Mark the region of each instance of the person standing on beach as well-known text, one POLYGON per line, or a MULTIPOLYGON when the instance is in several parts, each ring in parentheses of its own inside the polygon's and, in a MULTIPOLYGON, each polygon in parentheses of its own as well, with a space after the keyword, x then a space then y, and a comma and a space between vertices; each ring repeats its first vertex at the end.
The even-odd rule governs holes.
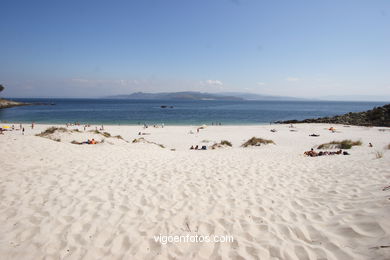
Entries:
POLYGON ((23 126, 22 131, 22 135, 24 135, 25 129, 23 126))

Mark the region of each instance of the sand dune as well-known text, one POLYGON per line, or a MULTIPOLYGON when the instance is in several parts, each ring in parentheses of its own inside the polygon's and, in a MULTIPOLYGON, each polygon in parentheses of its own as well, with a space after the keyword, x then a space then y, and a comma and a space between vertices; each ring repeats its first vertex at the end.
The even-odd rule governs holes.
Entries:
POLYGON ((124 139, 106 138, 73 126, 68 129, 80 129, 80 133, 57 133, 55 137, 59 142, 34 135, 50 126, 38 124, 33 131, 27 127, 25 136, 17 130, 0 135, 0 158, 1 162, 0 185, 0 254, 2 259, 297 259, 390 259, 390 190, 383 190, 390 182, 390 151, 384 148, 390 141, 390 132, 372 128, 335 126, 339 132, 333 133, 327 130, 330 125, 302 124, 291 130, 287 125, 265 126, 213 126, 196 132, 196 126, 172 126, 143 129, 138 126, 105 126, 105 131, 113 135, 121 135, 124 139), (363 145, 351 148, 349 156, 338 155, 311 158, 303 156, 303 152, 322 143, 344 139, 362 140, 363 145), (233 235, 233 243, 170 243, 163 245, 154 240, 154 235, 170 235, 200 234, 205 235, 233 235), (199 151, 188 150, 191 145, 210 145, 227 139, 233 144, 233 148, 199 151), (276 143, 257 147, 243 148, 239 146, 253 136, 271 139, 276 143), (72 140, 84 141, 89 138, 105 139, 104 143, 95 145, 73 145, 72 140), (140 131, 151 133, 142 137, 151 142, 163 144, 166 149, 150 143, 132 143, 140 131), (384 157, 376 159, 375 151, 380 151, 384 157), (308 137, 315 132, 321 137, 308 137), (274 127, 278 132, 269 132, 274 127), (370 141, 375 147, 368 147, 370 141))

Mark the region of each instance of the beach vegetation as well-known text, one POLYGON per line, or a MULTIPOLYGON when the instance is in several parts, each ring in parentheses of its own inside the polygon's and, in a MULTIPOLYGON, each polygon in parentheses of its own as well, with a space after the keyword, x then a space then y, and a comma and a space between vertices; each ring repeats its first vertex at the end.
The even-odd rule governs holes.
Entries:
POLYGON ((138 138, 137 138, 132 141, 132 143, 144 143, 153 144, 158 146, 162 148, 165 148, 165 146, 161 144, 159 144, 155 142, 149 141, 142 137, 138 138))
POLYGON ((230 142, 226 140, 223 140, 219 143, 222 145, 228 146, 232 147, 232 146, 231 142, 230 142))
POLYGON ((230 142, 226 140, 223 140, 219 143, 214 143, 211 147, 211 149, 213 149, 225 147, 232 147, 232 146, 231 142, 230 142))
POLYGON ((105 137, 107 138, 111 137, 111 134, 107 132, 102 132, 104 133, 99 133, 101 134, 105 137))
POLYGON ((354 146, 361 146, 362 144, 363 143, 359 140, 357 141, 353 141, 349 139, 345 139, 347 140, 338 141, 334 141, 327 143, 322 144, 318 146, 318 149, 350 149, 354 146))
POLYGON ((141 137, 139 138, 137 138, 132 141, 132 143, 137 143, 146 141, 145 138, 141 137))
POLYGON ((101 134, 101 132, 97 130, 92 130, 88 131, 96 134, 101 134))
POLYGON ((36 134, 36 136, 45 137, 49 136, 50 135, 55 133, 56 131, 61 132, 68 132, 68 130, 66 128, 62 127, 51 127, 42 132, 38 134, 36 134))
POLYGON ((241 145, 243 147, 255 146, 259 146, 269 144, 275 144, 273 140, 264 139, 262 138, 253 137, 241 145))
POLYGON ((383 152, 379 151, 376 151, 375 154, 376 159, 379 159, 383 157, 383 152))

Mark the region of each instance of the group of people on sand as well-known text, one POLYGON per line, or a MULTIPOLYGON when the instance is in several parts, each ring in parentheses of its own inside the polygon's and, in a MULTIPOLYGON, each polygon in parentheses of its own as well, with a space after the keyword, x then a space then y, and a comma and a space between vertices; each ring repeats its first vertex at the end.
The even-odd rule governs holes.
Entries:
POLYGON ((84 144, 98 144, 99 142, 92 138, 93 139, 88 139, 87 141, 83 142, 78 142, 74 141, 71 143, 77 144, 81 144, 79 145, 84 144))
MULTIPOLYGON (((164 128, 165 124, 164 126, 164 123, 160 123, 162 124, 153 124, 153 127, 156 128, 161 128, 159 127, 164 128)), ((144 129, 148 128, 150 126, 148 124, 144 123, 143 126, 144 129)), ((140 121, 139 123, 138 121, 138 125, 141 125, 140 121)))
POLYGON ((305 155, 312 157, 322 156, 327 155, 342 155, 340 154, 346 155, 350 155, 349 153, 345 151, 343 152, 341 149, 337 151, 324 151, 316 152, 313 148, 309 151, 305 151, 304 154, 305 155))
POLYGON ((207 150, 207 146, 203 145, 203 147, 202 145, 200 149, 198 145, 197 144, 194 148, 193 144, 190 148, 190 150, 207 150))
MULTIPOLYGON (((17 130, 15 131, 21 131, 22 133, 22 135, 24 135, 25 129, 21 123, 19 126, 19 129, 16 129, 15 126, 15 125, 10 126, 12 127, 7 126, 3 127, 0 127, 0 134, 3 135, 4 135, 4 132, 7 131, 12 131, 17 130)), ((33 129, 33 126, 32 127, 33 129)))
POLYGON ((90 140, 88 139, 86 143, 87 144, 97 144, 98 142, 94 139, 93 138, 90 140))
MULTIPOLYGON (((66 123, 66 127, 73 126, 80 126, 81 125, 80 122, 75 122, 73 123, 66 123)), ((87 125, 85 126, 89 126, 91 125, 87 125)))

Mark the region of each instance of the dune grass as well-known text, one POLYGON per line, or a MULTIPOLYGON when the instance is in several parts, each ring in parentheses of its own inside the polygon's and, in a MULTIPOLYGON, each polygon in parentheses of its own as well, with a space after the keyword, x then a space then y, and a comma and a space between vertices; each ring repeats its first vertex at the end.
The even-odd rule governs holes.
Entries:
POLYGON ((139 138, 137 138, 132 141, 132 143, 137 143, 144 142, 147 140, 145 138, 141 137, 139 138))
POLYGON ((36 136, 45 137, 49 136, 50 135, 55 133, 56 131, 61 132, 67 132, 69 131, 65 128, 61 127, 52 127, 48 128, 44 131, 38 134, 36 134, 36 136))
POLYGON ((376 159, 379 159, 383 157, 383 152, 379 151, 376 151, 375 154, 376 159))
POLYGON ((241 145, 241 147, 258 146, 269 144, 275 144, 273 140, 264 139, 262 138, 253 137, 241 145))
POLYGON ((96 130, 90 130, 88 131, 96 134, 102 134, 100 131, 96 130))
POLYGON ((107 132, 102 132, 104 133, 99 132, 100 134, 107 138, 111 137, 111 134, 107 132))
POLYGON ((223 140, 219 143, 214 143, 211 147, 211 149, 221 148, 224 147, 229 146, 227 147, 232 147, 232 146, 231 142, 230 142, 226 140, 223 140))
POLYGON ((108 132, 101 132, 97 130, 91 130, 88 132, 90 132, 101 135, 107 138, 115 138, 123 140, 125 139, 120 135, 113 136, 108 132))
POLYGON ((322 144, 318 146, 318 149, 350 149, 354 146, 358 146, 362 145, 362 142, 360 140, 356 141, 348 140, 350 139, 344 139, 346 140, 338 141, 334 141, 327 143, 322 144))
POLYGON ((138 138, 137 138, 132 141, 132 143, 144 143, 153 144, 158 146, 162 148, 166 148, 165 147, 164 145, 149 141, 142 137, 138 138))

